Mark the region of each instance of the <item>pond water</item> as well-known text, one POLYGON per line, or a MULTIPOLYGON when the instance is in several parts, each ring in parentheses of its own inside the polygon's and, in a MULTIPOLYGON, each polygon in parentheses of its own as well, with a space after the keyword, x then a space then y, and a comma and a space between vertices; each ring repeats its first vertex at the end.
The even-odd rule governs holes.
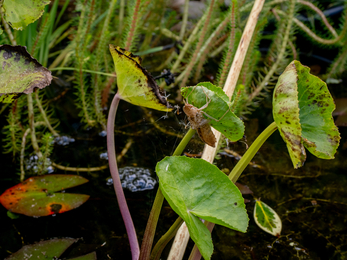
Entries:
MULTIPOLYGON (((277 131, 267 141, 241 176, 239 182, 249 187, 254 194, 244 196, 247 201, 246 206, 250 219, 248 231, 244 234, 216 225, 212 235, 215 249, 211 259, 344 259, 347 255, 347 159, 347 128, 339 127, 342 136, 341 144, 334 160, 320 160, 309 154, 304 167, 294 171, 285 145, 277 131), (253 219, 254 200, 259 198, 275 210, 282 220, 283 226, 281 237, 274 237, 258 228, 253 219)), ((128 241, 113 188, 109 180, 110 174, 108 169, 96 172, 65 172, 54 168, 54 173, 79 174, 90 181, 86 184, 65 191, 90 195, 90 199, 77 209, 61 214, 46 217, 34 218, 23 216, 13 220, 6 216, 6 208, 0 207, 0 260, 20 249, 25 244, 31 244, 41 240, 66 237, 80 238, 79 242, 68 250, 62 257, 70 258, 96 251, 99 259, 131 259, 128 241)), ((158 186, 154 170, 157 162, 172 153, 186 131, 185 125, 187 121, 184 114, 169 113, 166 119, 164 113, 139 108, 121 101, 116 121, 116 149, 118 156, 128 144, 128 149, 119 162, 119 168, 130 170, 140 169, 140 172, 125 174, 123 179, 128 205, 133 218, 140 243, 158 186)), ((106 136, 102 129, 85 129, 78 116, 78 111, 74 105, 73 91, 67 87, 68 91, 64 97, 52 103, 60 122, 59 132, 66 137, 55 141, 54 151, 50 158, 52 162, 65 166, 78 167, 94 167, 107 165, 106 136)), ((271 99, 265 99, 262 107, 257 109, 245 122, 246 126, 245 138, 238 142, 228 144, 228 149, 242 155, 260 132, 272 122, 271 99)), ((0 193, 18 183, 18 168, 9 154, 1 155, 0 193)), ((164 202, 156 233, 155 241, 168 230, 177 217, 176 213, 164 202)), ((225 172, 229 172, 239 159, 222 149, 215 164, 225 172)), ((184 151, 191 156, 201 153, 204 146, 196 135, 184 151)), ((301 45, 302 63, 308 65, 316 64, 307 58, 311 46, 301 45)), ((344 85, 340 85, 329 87, 334 97, 345 97, 344 85)), ((63 92, 58 85, 49 87, 48 92, 63 92)), ((190 240, 184 260, 188 257, 193 244, 190 240)), ((170 246, 164 250, 162 259, 166 259, 170 246)), ((0 121, 2 127, 6 123, 3 116, 0 121)), ((145 67, 151 68, 150 62, 145 67)))
MULTIPOLYGON (((347 254, 346 215, 347 211, 346 140, 346 128, 340 128, 342 135, 341 145, 334 160, 319 160, 309 154, 304 167, 294 171, 284 143, 277 131, 272 135, 253 160, 253 165, 248 166, 238 181, 253 190, 253 195, 245 195, 246 205, 250 220, 248 230, 245 234, 217 226, 213 232, 214 249, 213 259, 341 259, 347 254), (281 217, 283 224, 282 237, 276 238, 266 233, 257 227, 252 217, 254 202, 259 198, 273 208, 281 217)), ((23 216, 13 220, 7 217, 5 208, 0 207, 0 258, 2 259, 21 248, 22 244, 29 244, 42 240, 65 237, 80 238, 79 242, 65 253, 64 257, 72 257, 96 251, 99 259, 130 259, 129 244, 112 185, 109 185, 109 169, 101 171, 79 174, 88 179, 88 183, 65 192, 88 194, 90 198, 86 203, 74 210, 65 213, 47 217, 34 218, 23 216)), ((144 110, 121 101, 116 123, 116 149, 119 154, 130 141, 130 147, 120 161, 119 168, 128 167, 123 171, 126 198, 133 217, 139 240, 141 241, 157 188, 154 170, 157 161, 172 153, 181 138, 174 136, 186 132, 184 115, 168 114, 168 119, 163 118, 163 113, 144 110), (153 126, 150 120, 150 116, 166 131, 164 132, 153 126), (139 186, 148 190, 135 192, 134 179, 139 186), (130 172, 135 169, 140 169, 139 173, 130 172)), ((69 110, 60 126, 62 132, 69 134, 63 145, 56 142, 54 152, 50 158, 54 163, 76 167, 95 167, 107 164, 106 147, 106 138, 100 129, 84 129, 73 112, 69 110)), ((251 144, 259 132, 272 122, 271 110, 265 106, 246 121, 246 132, 244 140, 229 144, 227 148, 242 155, 246 150, 246 146, 251 144)), ((156 234, 156 240, 166 231, 178 216, 164 202, 156 234)), ((17 180, 13 167, 6 163, 1 173, 0 192, 16 184, 17 180)), ((233 168, 238 159, 223 150, 215 162, 219 168, 227 172, 233 168)), ((189 154, 199 154, 204 147, 197 135, 185 150, 189 154)), ((194 243, 190 242, 185 257, 187 258, 194 243)), ((163 253, 163 260, 168 254, 170 246, 163 253)), ((5 154, 2 161, 11 160, 5 154)), ((53 173, 65 173, 56 168, 53 173)), ((63 102, 58 106, 64 108, 63 102)))

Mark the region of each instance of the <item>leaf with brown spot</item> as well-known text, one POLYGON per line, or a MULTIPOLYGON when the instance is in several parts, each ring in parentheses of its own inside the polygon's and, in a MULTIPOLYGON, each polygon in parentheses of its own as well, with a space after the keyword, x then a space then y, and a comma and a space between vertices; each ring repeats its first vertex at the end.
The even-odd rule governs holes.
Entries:
POLYGON ((333 121, 332 113, 335 108, 333 100, 325 82, 324 82, 317 77, 309 73, 310 69, 297 61, 294 61, 289 64, 284 72, 280 77, 274 91, 273 100, 273 116, 282 137, 286 143, 292 161, 295 168, 301 167, 306 159, 305 151, 304 147, 319 158, 326 159, 333 159, 339 144, 340 136, 338 130, 333 121))
POLYGON ((53 193, 59 191, 86 183, 89 180, 77 175, 65 175, 53 174, 44 176, 32 177, 6 190, 0 197, 0 203, 7 209, 12 212, 22 214, 29 216, 45 216, 64 212, 78 207, 88 200, 89 196, 83 194, 53 193))
POLYGON ((43 88, 50 85, 52 79, 51 72, 43 66, 27 52, 26 47, 21 46, 1 45, 0 48, 0 102, 7 103, 11 103, 14 99, 19 97, 23 93, 27 94, 33 92, 34 88, 43 88))

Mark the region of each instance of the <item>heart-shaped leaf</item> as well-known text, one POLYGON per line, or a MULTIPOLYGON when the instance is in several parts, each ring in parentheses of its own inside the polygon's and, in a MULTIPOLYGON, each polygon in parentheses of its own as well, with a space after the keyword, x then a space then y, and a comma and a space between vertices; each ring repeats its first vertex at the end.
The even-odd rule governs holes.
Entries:
POLYGON ((28 24, 32 23, 41 17, 43 13, 45 6, 51 2, 48 0, 4 0, 3 7, 5 11, 5 19, 14 29, 19 30, 23 30, 28 24))
POLYGON ((51 72, 43 66, 27 52, 26 47, 21 46, 1 45, 0 48, 0 63, 2 68, 0 71, 0 102, 11 103, 14 99, 18 97, 23 93, 27 94, 32 93, 34 88, 38 88, 42 89, 50 84, 52 79, 51 72))
POLYGON ((59 191, 86 183, 88 180, 80 176, 74 175, 47 175, 45 176, 31 177, 23 182, 8 189, 0 197, 0 202, 4 207, 12 212, 23 214, 29 216, 45 216, 58 213, 62 213, 78 207, 86 201, 88 200, 89 196, 81 194, 55 193, 54 192, 59 191))
POLYGON ((198 83, 195 87, 182 88, 181 92, 182 96, 186 98, 186 102, 198 108, 203 107, 208 101, 209 103, 207 107, 202 110, 205 118, 209 120, 209 124, 219 131, 224 135, 231 141, 236 141, 242 138, 244 134, 244 125, 242 121, 230 110, 230 105, 229 98, 221 88, 217 87, 212 84, 208 82, 198 83))
POLYGON ((332 112, 335 108, 333 100, 325 83, 317 77, 309 73, 310 68, 303 66, 299 61, 293 61, 287 67, 283 74, 280 76, 275 88, 273 98, 273 116, 282 137, 286 143, 292 161, 295 168, 301 167, 306 159, 305 147, 313 154, 319 158, 326 159, 333 159, 337 148, 339 144, 340 136, 338 130, 333 121, 332 112))
POLYGON ((278 237, 280 235, 282 228, 282 223, 280 218, 276 212, 273 209, 263 202, 257 199, 255 204, 254 211, 254 219, 256 223, 260 228, 269 233, 273 235, 278 237))
POLYGON ((159 88, 152 76, 145 69, 141 67, 141 58, 119 47, 109 44, 109 48, 114 61, 117 78, 118 93, 122 99, 132 104, 167 112, 172 110, 172 106, 167 101, 165 97, 161 95, 159 88))
POLYGON ((197 159, 178 156, 174 156, 165 158, 157 164, 156 169, 159 178, 160 188, 172 208, 186 223, 191 237, 198 247, 202 255, 206 259, 210 259, 213 251, 213 246, 210 233, 206 227, 199 218, 242 232, 246 231, 248 224, 248 217, 245 208, 244 200, 239 190, 228 178, 228 177, 215 166, 201 159, 197 159))

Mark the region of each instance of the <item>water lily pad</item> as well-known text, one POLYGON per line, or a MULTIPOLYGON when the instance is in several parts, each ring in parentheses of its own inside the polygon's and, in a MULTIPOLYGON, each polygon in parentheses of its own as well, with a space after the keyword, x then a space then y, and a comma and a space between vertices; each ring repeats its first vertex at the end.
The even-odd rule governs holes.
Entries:
POLYGON ((24 246, 18 251, 4 260, 21 260, 26 259, 24 260, 49 259, 56 259, 61 256, 63 252, 75 242, 79 239, 65 238, 63 239, 54 239, 43 241, 32 245, 28 245, 24 246))
MULTIPOLYGON (((18 251, 4 260, 36 260, 43 259, 41 260, 48 259, 58 259, 64 252, 68 248, 74 243, 78 241, 78 239, 66 238, 61 239, 53 239, 39 242, 35 244, 31 245, 27 245, 23 247, 18 251)), ((69 259, 71 260, 96 260, 96 254, 97 253, 93 252, 88 254, 74 258, 69 259)))
POLYGON ((244 200, 238 188, 230 181, 228 177, 215 166, 201 159, 197 159, 180 156, 174 156, 165 158, 157 164, 156 169, 159 178, 160 188, 172 208, 186 223, 191 237, 198 247, 202 255, 206 259, 210 259, 213 251, 213 247, 211 235, 207 228, 199 218, 242 232, 246 231, 248 224, 248 217, 245 208, 244 200))
POLYGON ((23 182, 8 189, 0 197, 0 203, 7 209, 12 212, 22 214, 29 216, 45 216, 58 213, 62 213, 78 207, 86 201, 88 200, 89 196, 81 194, 57 193, 53 193, 59 191, 86 183, 88 180, 80 176, 74 175, 47 175, 45 176, 31 177, 23 182))
POLYGON ((5 15, 5 19, 14 29, 19 30, 23 30, 28 24, 32 23, 41 17, 44 11, 45 6, 51 2, 48 0, 4 0, 3 5, 5 15))
POLYGON ((181 92, 183 97, 184 97, 188 100, 186 102, 198 108, 203 107, 210 98, 210 102, 207 107, 202 110, 204 112, 203 115, 205 119, 209 120, 209 124, 224 135, 231 141, 236 141, 242 138, 244 134, 244 124, 229 108, 231 104, 228 97, 222 89, 208 82, 199 83, 196 87, 190 87, 182 88, 181 92), (206 95, 209 98, 206 101, 206 95))
POLYGON ((309 73, 310 68, 303 66, 299 61, 293 61, 287 67, 281 76, 280 76, 275 88, 273 98, 273 116, 282 137, 286 143, 292 161, 295 168, 301 167, 306 159, 305 147, 313 154, 319 158, 326 159, 333 159, 339 144, 340 136, 338 130, 333 121, 332 113, 335 108, 333 100, 325 83, 317 77, 309 73))
POLYGON ((0 102, 11 103, 14 99, 18 97, 23 93, 27 94, 32 93, 34 88, 43 88, 50 85, 52 79, 51 72, 43 66, 27 52, 26 47, 21 46, 1 45, 0 48, 0 64, 1 68, 0 73, 0 102))
POLYGON ((282 223, 280 218, 276 212, 273 209, 263 202, 257 199, 255 204, 254 211, 254 219, 257 225, 266 232, 278 237, 280 235, 282 228, 282 223))
POLYGON ((118 93, 122 99, 132 104, 167 112, 172 110, 172 106, 167 101, 165 97, 160 93, 159 88, 152 76, 140 65, 141 61, 140 57, 136 56, 129 52, 119 47, 110 44, 109 48, 114 61, 117 78, 118 93))

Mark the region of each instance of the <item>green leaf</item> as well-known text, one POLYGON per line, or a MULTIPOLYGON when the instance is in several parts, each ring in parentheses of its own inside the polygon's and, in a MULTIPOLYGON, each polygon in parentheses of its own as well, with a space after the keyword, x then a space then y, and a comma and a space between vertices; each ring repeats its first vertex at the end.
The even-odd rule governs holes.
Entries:
POLYGON ((23 30, 28 24, 32 23, 41 17, 44 11, 45 6, 51 2, 48 0, 4 0, 3 7, 5 11, 5 19, 14 29, 19 30, 23 30))
POLYGON ((89 253, 89 254, 74 258, 68 259, 71 260, 95 260, 97 259, 96 252, 91 252, 93 253, 89 253))
POLYGON ((209 124, 224 135, 231 141, 236 141, 242 138, 244 134, 244 125, 242 121, 229 109, 231 104, 228 97, 221 88, 217 87, 212 84, 208 82, 199 83, 196 87, 190 87, 182 88, 181 92, 183 97, 184 97, 188 100, 186 102, 198 108, 203 107, 209 99, 211 100, 207 107, 203 110, 205 119, 209 119, 209 124), (207 94, 207 100, 205 99, 207 94))
POLYGON ((160 188, 173 210, 186 222, 191 237, 198 247, 203 257, 208 260, 211 256, 213 251, 213 246, 210 233, 206 227, 199 218, 242 232, 246 231, 248 224, 248 217, 245 208, 244 200, 239 190, 228 178, 228 177, 215 166, 201 159, 196 159, 178 156, 174 156, 165 158, 157 164, 156 169, 159 178, 160 188))
POLYGON ((59 191, 86 183, 88 180, 80 176, 74 175, 57 175, 53 174, 44 176, 32 177, 19 184, 12 187, 5 191, 0 197, 0 203, 7 209, 12 212, 36 217, 41 216, 45 216, 58 213, 62 213, 78 207, 86 201, 88 200, 89 196, 81 194, 55 193, 54 192, 59 191))
POLYGON ((0 71, 0 102, 11 103, 14 99, 18 97, 23 93, 27 94, 32 93, 34 88, 43 88, 50 84, 52 79, 51 72, 43 66, 26 51, 26 47, 21 46, 1 45, 0 48, 0 65, 2 69, 0 71))
POLYGON ((287 67, 281 76, 280 76, 275 88, 273 98, 273 116, 282 137, 286 143, 292 161, 295 168, 301 167, 306 159, 305 147, 313 154, 318 157, 324 159, 333 159, 339 144, 340 136, 338 130, 333 121, 332 112, 335 108, 333 100, 325 83, 317 77, 309 73, 309 68, 304 66, 299 61, 293 61, 287 67))
POLYGON ((56 259, 61 256, 63 252, 75 242, 77 241, 77 239, 67 238, 62 239, 55 239, 44 241, 31 245, 27 245, 23 247, 18 251, 4 260, 21 260, 26 259, 24 260, 49 259, 56 259))
POLYGON ((7 211, 7 216, 12 219, 18 219, 20 216, 19 215, 14 213, 10 211, 7 211))
POLYGON ((136 56, 129 52, 117 46, 110 44, 109 48, 114 61, 117 78, 118 93, 122 99, 132 104, 167 112, 172 110, 172 106, 167 101, 165 97, 160 94, 159 87, 151 75, 140 65, 141 61, 140 57, 136 56))
POLYGON ((257 199, 255 204, 254 211, 254 219, 256 223, 260 228, 269 233, 273 235, 278 237, 280 235, 282 228, 282 223, 280 218, 276 212, 273 209, 263 202, 257 199))

